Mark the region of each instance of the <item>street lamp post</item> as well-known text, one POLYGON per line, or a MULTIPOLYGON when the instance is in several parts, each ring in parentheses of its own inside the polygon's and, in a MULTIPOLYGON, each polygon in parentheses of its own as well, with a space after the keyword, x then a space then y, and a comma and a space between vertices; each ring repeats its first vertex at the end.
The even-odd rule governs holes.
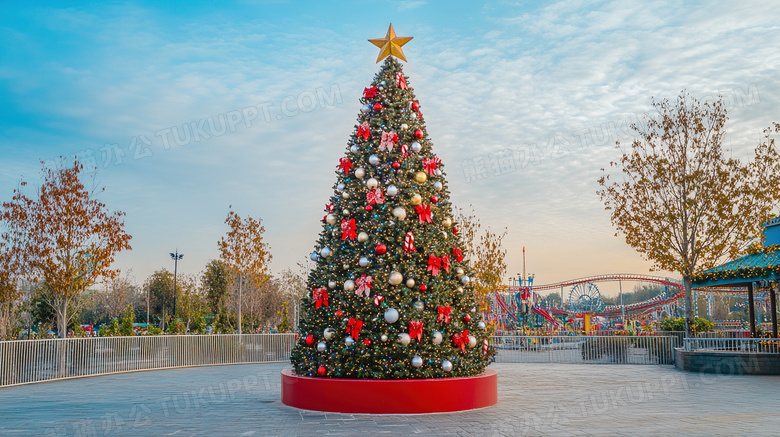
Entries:
POLYGON ((179 254, 177 248, 175 253, 170 253, 171 258, 175 261, 174 278, 173 302, 173 317, 175 323, 176 313, 177 279, 177 269, 178 261, 183 258, 183 254, 179 254))

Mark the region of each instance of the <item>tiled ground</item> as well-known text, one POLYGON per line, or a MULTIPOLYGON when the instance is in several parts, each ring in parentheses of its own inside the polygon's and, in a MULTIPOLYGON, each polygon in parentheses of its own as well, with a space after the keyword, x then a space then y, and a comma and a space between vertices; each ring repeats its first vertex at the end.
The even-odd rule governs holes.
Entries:
POLYGON ((499 401, 496 406, 467 412, 423 415, 353 415, 302 411, 280 404, 280 371, 286 364, 265 364, 192 368, 123 374, 5 388, 0 388, 0 436, 50 435, 55 436, 172 436, 367 435, 473 435, 477 436, 552 435, 558 436, 595 435, 780 435, 780 376, 734 376, 686 373, 667 366, 533 364, 492 364, 499 376, 499 401))

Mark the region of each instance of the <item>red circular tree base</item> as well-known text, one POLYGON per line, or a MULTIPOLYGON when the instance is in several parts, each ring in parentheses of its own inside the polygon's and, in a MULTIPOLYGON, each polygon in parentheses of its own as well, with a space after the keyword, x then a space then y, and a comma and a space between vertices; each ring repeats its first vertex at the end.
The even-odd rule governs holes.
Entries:
POLYGON ((478 376, 436 379, 378 380, 366 380, 304 377, 295 375, 292 369, 283 369, 282 374, 282 401, 285 405, 308 410, 347 413, 392 414, 427 413, 460 411, 491 406, 497 403, 497 375, 494 370, 488 369, 478 376))

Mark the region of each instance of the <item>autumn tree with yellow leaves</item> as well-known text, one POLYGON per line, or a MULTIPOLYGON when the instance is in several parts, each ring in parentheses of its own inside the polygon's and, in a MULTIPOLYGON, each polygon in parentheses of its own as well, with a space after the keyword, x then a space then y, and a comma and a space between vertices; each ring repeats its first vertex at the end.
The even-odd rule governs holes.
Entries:
MULTIPOLYGON (((780 177, 780 157, 770 136, 772 129, 764 130, 765 140, 755 148, 753 160, 744 163, 732 157, 723 147, 727 114, 722 99, 711 102, 700 102, 683 91, 673 103, 666 99, 652 104, 657 113, 656 118, 648 118, 646 126, 631 126, 637 137, 626 150, 617 144, 623 155, 618 161, 610 163, 611 173, 603 169, 598 194, 611 216, 612 224, 625 236, 626 242, 653 264, 653 268, 677 272, 683 276, 687 333, 692 334, 694 317, 691 288, 693 274, 713 267, 727 257, 735 258, 748 241, 760 234, 760 227, 780 199, 780 190, 776 190, 780 177)), ((774 132, 780 131, 780 125, 774 123, 774 132)))

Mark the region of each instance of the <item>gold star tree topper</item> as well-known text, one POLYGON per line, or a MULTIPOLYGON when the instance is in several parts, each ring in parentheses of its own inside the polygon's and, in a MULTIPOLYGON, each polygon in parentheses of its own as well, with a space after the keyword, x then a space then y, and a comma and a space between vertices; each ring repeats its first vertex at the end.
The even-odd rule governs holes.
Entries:
POLYGON ((401 47, 412 39, 414 37, 397 37, 391 23, 385 37, 380 39, 369 39, 368 41, 381 49, 376 62, 378 63, 385 58, 391 55, 396 57, 404 61, 407 61, 401 47))

